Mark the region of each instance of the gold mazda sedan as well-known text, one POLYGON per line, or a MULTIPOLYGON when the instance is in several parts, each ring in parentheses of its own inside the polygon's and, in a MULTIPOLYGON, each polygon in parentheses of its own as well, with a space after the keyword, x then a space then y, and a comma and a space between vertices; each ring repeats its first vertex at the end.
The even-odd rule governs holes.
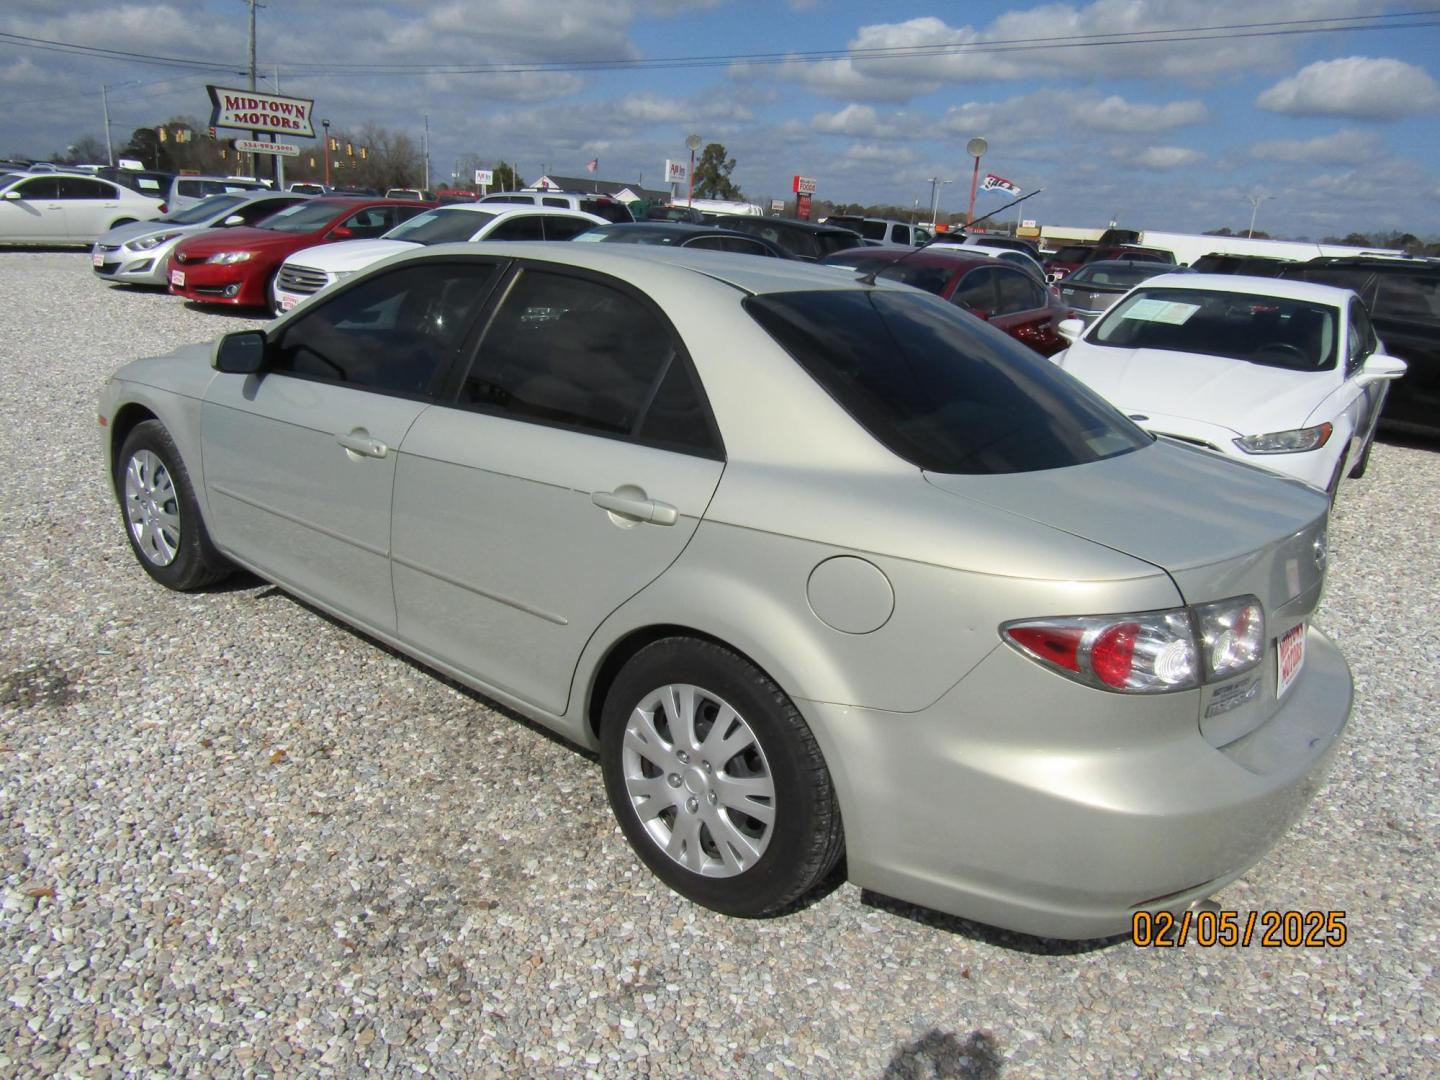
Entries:
POLYGON ((584 746, 598 750, 611 807, 639 857, 674 890, 717 911, 752 917, 780 912, 842 866, 853 883, 937 909, 1032 933, 1080 939, 1125 930, 1136 911, 1182 911, 1248 869, 1283 835, 1323 779, 1352 705, 1344 658, 1312 622, 1325 571, 1326 498, 1299 483, 1149 436, 1067 374, 953 305, 918 290, 770 259, 614 245, 511 244, 446 245, 384 261, 269 326, 121 367, 102 394, 105 453, 126 533, 142 568, 164 586, 194 590, 241 566, 584 746))

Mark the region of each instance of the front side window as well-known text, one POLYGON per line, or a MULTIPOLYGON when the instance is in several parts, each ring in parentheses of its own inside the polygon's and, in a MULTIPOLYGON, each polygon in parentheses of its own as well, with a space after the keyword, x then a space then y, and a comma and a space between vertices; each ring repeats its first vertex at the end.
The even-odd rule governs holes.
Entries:
POLYGON ((864 429, 898 456, 923 469, 948 473, 991 474, 1058 468, 1112 457, 1148 444, 1151 439, 1097 395, 1045 359, 934 297, 898 290, 853 290, 775 293, 746 298, 743 307, 864 429))
POLYGON ((52 176, 32 178, 18 185, 11 190, 17 191, 23 200, 53 200, 59 198, 59 186, 56 178, 52 176))
POLYGON ((968 310, 990 314, 996 309, 996 271, 987 267, 971 271, 965 275, 951 297, 951 302, 968 310))
POLYGON ((1351 302, 1349 311, 1350 317, 1348 337, 1348 353, 1347 376, 1356 373, 1363 365, 1365 360, 1376 350, 1378 343, 1369 315, 1362 303, 1357 299, 1351 302))
POLYGON ((490 324, 471 369, 461 384, 459 403, 512 418, 550 423, 608 436, 631 437, 673 448, 707 452, 715 446, 704 408, 667 324, 647 305, 629 293, 595 280, 528 269, 515 283, 490 324))
POLYGON ((326 226, 345 209, 346 203, 328 200, 307 200, 273 214, 265 220, 262 227, 268 230, 293 234, 315 233, 326 226))
POLYGON ((287 327, 267 359, 267 370, 364 389, 418 396, 432 395, 457 354, 497 275, 496 264, 467 261, 454 263, 432 262, 408 266, 368 279, 322 302, 287 327))
POLYGON ((1112 308, 1086 339, 1098 345, 1222 356, 1266 366, 1305 371, 1330 370, 1336 366, 1339 310, 1324 303, 1253 294, 1195 289, 1141 287, 1112 308))

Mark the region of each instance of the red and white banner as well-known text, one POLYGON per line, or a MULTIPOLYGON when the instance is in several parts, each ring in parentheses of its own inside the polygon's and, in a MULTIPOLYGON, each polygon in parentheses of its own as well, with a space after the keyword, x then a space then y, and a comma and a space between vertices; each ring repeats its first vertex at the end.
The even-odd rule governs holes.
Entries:
POLYGON ((984 191, 998 190, 1017 196, 1022 193, 1022 189, 1011 181, 992 173, 988 173, 984 176, 981 186, 984 191))

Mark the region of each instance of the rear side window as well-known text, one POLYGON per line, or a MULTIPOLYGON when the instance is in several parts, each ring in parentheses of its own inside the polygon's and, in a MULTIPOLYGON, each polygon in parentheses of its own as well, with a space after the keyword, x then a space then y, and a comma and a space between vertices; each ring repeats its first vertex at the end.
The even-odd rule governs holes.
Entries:
POLYGON ((485 239, 496 241, 539 241, 545 239, 540 215, 523 214, 510 217, 502 221, 488 233, 485 239))
POLYGON ((541 204, 548 207, 565 208, 570 208, 570 203, 568 199, 556 197, 544 197, 541 204))
POLYGON ((557 215, 549 215, 542 218, 544 230, 545 240, 558 241, 568 240, 594 227, 594 223, 583 218, 557 215))
POLYGON ((898 261, 878 271, 877 277, 900 282, 937 295, 942 294, 954 271, 941 267, 928 266, 907 261, 898 261))
POLYGON ((59 190, 59 197, 63 199, 82 200, 111 199, 118 198, 117 189, 101 181, 77 177, 63 176, 58 178, 59 190))
POLYGON ((1035 282, 1021 271, 1001 270, 994 270, 998 287, 998 303, 994 313, 1001 316, 1044 307, 1046 303, 1044 290, 1035 282))
POLYGON ((625 223, 635 220, 627 207, 614 200, 608 199, 588 199, 581 202, 580 209, 585 212, 593 214, 613 223, 625 223))
POLYGON ((707 422, 708 413, 678 353, 669 327, 643 302, 620 289, 586 278, 528 270, 516 281, 487 330, 477 357, 461 386, 459 403, 515 418, 565 426, 596 434, 634 438, 676 449, 712 453, 719 450, 707 422))
POLYGON ((1378 275, 1378 286, 1375 308, 1377 314, 1399 318, 1419 320, 1432 323, 1440 321, 1440 274, 1422 275, 1387 274, 1378 275))
POLYGON ((1043 358, 933 297, 897 291, 859 289, 768 294, 745 299, 743 307, 862 427, 894 453, 923 469, 946 473, 997 474, 1060 468, 1111 457, 1146 445, 1152 440, 1101 398, 1043 358))

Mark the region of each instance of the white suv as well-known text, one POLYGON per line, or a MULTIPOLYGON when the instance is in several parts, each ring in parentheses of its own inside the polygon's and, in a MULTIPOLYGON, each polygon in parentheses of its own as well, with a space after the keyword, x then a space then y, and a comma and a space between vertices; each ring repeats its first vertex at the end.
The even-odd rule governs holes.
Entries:
POLYGON ((388 256, 420 246, 469 241, 545 241, 568 240, 608 221, 590 213, 550 207, 485 205, 467 202, 442 206, 420 213, 376 239, 345 241, 303 249, 284 259, 272 285, 271 306, 276 315, 285 313, 319 291, 388 256))
POLYGON ((627 223, 635 220, 630 210, 622 203, 608 195, 566 192, 548 190, 522 191, 493 193, 482 197, 478 202, 487 205, 496 203, 569 209, 597 215, 612 223, 627 223))

